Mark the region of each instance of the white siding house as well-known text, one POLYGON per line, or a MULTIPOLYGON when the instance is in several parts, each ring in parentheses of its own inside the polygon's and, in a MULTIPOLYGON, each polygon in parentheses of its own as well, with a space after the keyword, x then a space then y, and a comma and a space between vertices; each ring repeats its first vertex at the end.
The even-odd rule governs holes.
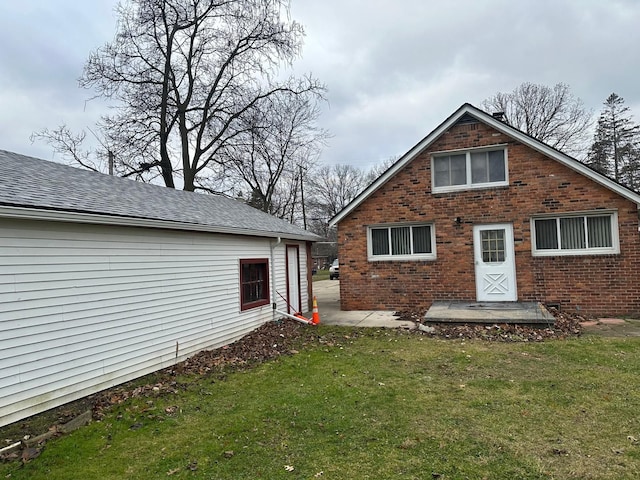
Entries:
POLYGON ((318 239, 315 235, 235 201, 220 197, 182 192, 85 171, 0 150, 0 240, 0 426, 165 367, 200 351, 228 344, 275 317, 272 304, 276 303, 279 310, 308 310, 311 291, 309 264, 310 242, 318 239))

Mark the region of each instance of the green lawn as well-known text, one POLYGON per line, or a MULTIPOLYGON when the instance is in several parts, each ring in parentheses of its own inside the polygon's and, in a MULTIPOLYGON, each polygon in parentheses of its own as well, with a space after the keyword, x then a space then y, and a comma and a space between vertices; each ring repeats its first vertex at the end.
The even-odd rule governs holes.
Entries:
POLYGON ((0 464, 0 478, 23 479, 316 479, 640 479, 640 340, 590 337, 541 343, 497 343, 432 339, 409 333, 378 330, 354 338, 351 330, 320 326, 317 333, 327 339, 299 349, 299 353, 246 370, 210 377, 188 377, 180 394, 131 401, 110 412, 105 419, 47 444, 41 456, 25 465, 0 464))
POLYGON ((329 270, 327 269, 325 270, 318 270, 314 276, 313 274, 312 280, 314 281, 325 280, 329 279, 329 270))

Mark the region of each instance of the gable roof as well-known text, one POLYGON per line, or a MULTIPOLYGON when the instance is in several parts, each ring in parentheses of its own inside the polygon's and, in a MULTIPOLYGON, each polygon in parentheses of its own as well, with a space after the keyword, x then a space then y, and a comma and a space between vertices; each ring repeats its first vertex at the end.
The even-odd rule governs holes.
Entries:
POLYGON ((474 119, 490 126, 496 130, 549 157, 600 184, 640 206, 640 195, 615 181, 599 173, 575 159, 555 149, 519 130, 495 118, 489 114, 468 103, 465 103, 404 155, 342 210, 330 220, 330 226, 334 226, 348 215, 421 153, 458 122, 468 122, 474 119))
POLYGON ((130 180, 85 170, 2 150, 0 150, 0 217, 24 218, 47 220, 197 231, 317 241, 320 237, 294 225, 235 200, 221 196, 193 193, 130 180))

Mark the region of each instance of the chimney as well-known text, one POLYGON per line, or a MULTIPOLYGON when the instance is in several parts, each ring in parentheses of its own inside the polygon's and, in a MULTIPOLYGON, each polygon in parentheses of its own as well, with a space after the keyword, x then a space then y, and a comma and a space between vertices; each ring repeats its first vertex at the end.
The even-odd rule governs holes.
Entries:
POLYGON ((501 122, 504 122, 504 118, 505 112, 501 111, 502 112, 495 112, 492 114, 493 118, 501 122))

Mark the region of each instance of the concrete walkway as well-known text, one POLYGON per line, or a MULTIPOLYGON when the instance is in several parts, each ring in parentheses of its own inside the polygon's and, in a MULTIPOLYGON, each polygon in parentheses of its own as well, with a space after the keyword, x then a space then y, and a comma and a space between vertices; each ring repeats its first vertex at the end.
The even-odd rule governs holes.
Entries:
MULTIPOLYGON (((321 324, 346 326, 388 328, 402 328, 411 329, 416 328, 415 323, 408 321, 401 321, 395 316, 393 311, 340 311, 340 297, 339 288, 340 282, 336 280, 322 280, 313 283, 313 292, 317 297, 321 324)), ((597 335, 621 337, 640 337, 640 319, 633 320, 629 319, 624 320, 618 319, 601 319, 583 324, 584 332, 597 335)), ((484 308, 471 307, 471 311, 478 311, 477 315, 486 316, 488 312, 484 308)), ((509 311, 508 307, 502 306, 503 315, 513 316, 514 311, 509 311)), ((534 316, 539 317, 541 312, 536 308, 530 307, 535 311, 534 316)), ((311 318, 312 312, 307 312, 306 317, 311 318)), ((501 309, 496 309, 497 313, 500 313, 501 309)), ((499 317, 495 322, 500 322, 499 317)))
MULTIPOLYGON (((340 310, 340 303, 339 280, 322 280, 313 282, 313 293, 317 298, 321 324, 346 326, 365 327, 370 327, 401 328, 410 329, 415 328, 415 323, 410 321, 400 321, 394 315, 394 311, 344 311, 340 310)), ((311 313, 306 316, 310 317, 311 313)))
POLYGON ((581 323, 585 334, 593 334, 606 337, 640 337, 640 319, 599 318, 599 319, 581 323))
MULTIPOLYGON (((425 316, 425 322, 448 323, 491 323, 550 324, 554 323, 554 317, 538 303, 532 302, 486 303, 466 302, 451 302, 435 301, 425 316)), ((340 306, 340 280, 322 280, 313 283, 313 292, 317 298, 321 324, 362 327, 372 327, 399 328, 412 329, 417 327, 413 321, 400 320, 394 315, 395 311, 341 311, 340 306)), ((312 313, 307 313, 309 319, 312 313)))

